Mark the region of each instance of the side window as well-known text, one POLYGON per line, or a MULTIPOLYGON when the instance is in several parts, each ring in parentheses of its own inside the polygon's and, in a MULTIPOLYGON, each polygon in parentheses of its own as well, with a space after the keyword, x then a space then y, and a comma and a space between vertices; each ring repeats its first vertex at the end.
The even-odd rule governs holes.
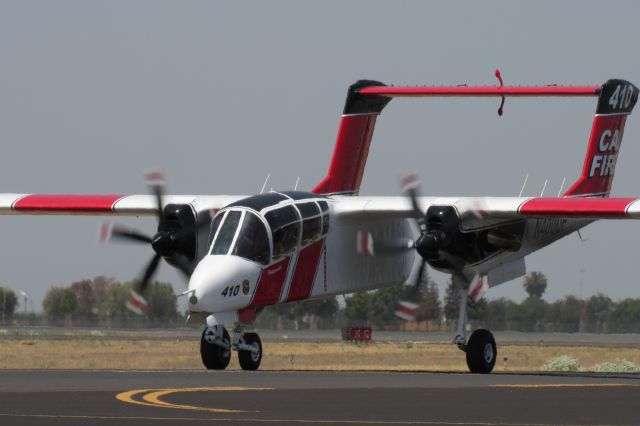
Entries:
POLYGON ((219 230, 211 251, 211 255, 226 255, 228 252, 235 235, 241 215, 241 211, 231 211, 226 214, 225 220, 222 223, 219 230))
POLYGON ((323 221, 322 228, 322 233, 323 235, 327 234, 327 233, 329 229, 329 219, 330 221, 329 208, 328 203, 325 201, 319 201, 318 203, 322 212, 322 223, 323 221))
POLYGON ((270 211, 265 214, 265 218, 269 224, 272 232, 273 244, 273 258, 276 259, 285 256, 294 250, 298 242, 301 226, 298 214, 294 207, 289 205, 275 210, 270 211))
POLYGON ((320 236, 322 228, 322 219, 320 211, 317 204, 313 202, 304 203, 298 204, 297 207, 301 214, 303 222, 302 223, 302 244, 305 245, 316 239, 320 236))

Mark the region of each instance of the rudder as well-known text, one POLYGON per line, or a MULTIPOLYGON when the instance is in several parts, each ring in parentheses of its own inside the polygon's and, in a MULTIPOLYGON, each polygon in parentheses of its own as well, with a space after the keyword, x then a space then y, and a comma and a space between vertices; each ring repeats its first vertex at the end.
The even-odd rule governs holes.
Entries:
POLYGON ((638 88, 628 81, 617 79, 607 80, 600 90, 597 108, 590 135, 587 152, 581 176, 563 196, 595 196, 608 197, 612 183, 627 116, 631 113, 638 99, 638 88))

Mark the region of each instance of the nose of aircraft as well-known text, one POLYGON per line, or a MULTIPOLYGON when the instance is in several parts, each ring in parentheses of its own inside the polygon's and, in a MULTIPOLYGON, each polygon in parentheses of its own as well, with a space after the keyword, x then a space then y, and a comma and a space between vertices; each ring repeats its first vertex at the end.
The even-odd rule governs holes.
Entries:
POLYGON ((241 257, 229 255, 206 255, 198 264, 190 277, 188 289, 190 293, 189 308, 191 312, 207 312, 211 313, 233 311, 244 307, 249 304, 260 274, 261 268, 257 263, 241 257))

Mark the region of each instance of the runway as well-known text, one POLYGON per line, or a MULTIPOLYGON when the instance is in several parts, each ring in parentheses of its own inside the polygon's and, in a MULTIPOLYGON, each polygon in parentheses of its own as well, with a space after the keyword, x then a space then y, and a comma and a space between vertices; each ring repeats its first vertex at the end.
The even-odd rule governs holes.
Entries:
POLYGON ((5 425, 146 425, 221 424, 254 425, 267 423, 280 424, 351 424, 544 425, 640 424, 640 376, 531 375, 509 374, 480 375, 437 373, 357 372, 259 372, 40 370, 2 370, 0 374, 0 424, 5 425))

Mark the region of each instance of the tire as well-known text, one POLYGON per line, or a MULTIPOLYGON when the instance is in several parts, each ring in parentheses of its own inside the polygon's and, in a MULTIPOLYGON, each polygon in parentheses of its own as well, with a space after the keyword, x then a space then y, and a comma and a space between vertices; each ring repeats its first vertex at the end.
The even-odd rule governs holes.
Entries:
POLYGON ((495 365, 497 357, 497 348, 494 337, 490 331, 482 329, 480 329, 473 332, 466 347, 466 358, 468 367, 471 373, 480 374, 487 374, 491 372, 495 365))
POLYGON ((257 333, 244 333, 243 338, 245 344, 257 347, 258 351, 257 354, 251 351, 239 350, 238 353, 239 364, 243 370, 254 371, 258 369, 260 365, 262 357, 262 348, 261 341, 257 333))
MULTIPOLYGON (((201 358, 204 366, 210 370, 224 370, 229 364, 231 356, 231 349, 225 349, 215 344, 209 343, 205 340, 205 334, 207 330, 206 328, 202 334, 200 348, 201 358)), ((223 338, 226 343, 230 345, 230 336, 226 329, 223 328, 223 338)))

